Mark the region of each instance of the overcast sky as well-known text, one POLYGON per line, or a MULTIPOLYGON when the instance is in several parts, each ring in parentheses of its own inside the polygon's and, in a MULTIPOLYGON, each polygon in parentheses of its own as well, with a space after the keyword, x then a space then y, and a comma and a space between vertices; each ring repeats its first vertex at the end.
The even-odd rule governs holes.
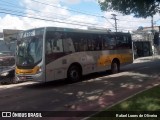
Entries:
MULTIPOLYGON (((0 32, 4 29, 22 29, 22 30, 39 27, 48 26, 68 27, 77 28, 81 28, 86 29, 87 27, 104 28, 114 30, 114 21, 111 14, 113 14, 113 13, 117 15, 118 30, 121 31, 135 30, 140 26, 146 27, 150 27, 151 25, 151 18, 144 19, 140 18, 134 18, 133 15, 123 16, 122 14, 115 12, 103 12, 101 11, 98 3, 97 0, 1 0, 0 3, 0 32)), ((160 19, 159 14, 158 14, 154 16, 154 21, 155 25, 159 25, 160 19)))

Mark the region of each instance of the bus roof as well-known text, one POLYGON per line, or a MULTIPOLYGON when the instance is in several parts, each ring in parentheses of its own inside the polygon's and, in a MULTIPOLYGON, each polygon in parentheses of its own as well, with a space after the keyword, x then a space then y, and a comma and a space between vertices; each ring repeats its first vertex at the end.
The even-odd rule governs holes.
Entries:
POLYGON ((86 33, 100 34, 107 34, 105 33, 112 34, 131 34, 129 33, 116 32, 112 32, 107 30, 102 30, 98 29, 97 31, 97 29, 93 30, 90 30, 86 29, 88 30, 82 29, 80 29, 68 28, 54 27, 46 27, 47 30, 49 30, 53 31, 51 30, 55 31, 59 31, 72 32, 86 33))
POLYGON ((83 29, 79 29, 71 28, 55 27, 38 27, 40 28, 28 29, 31 30, 45 28, 50 31, 58 31, 71 32, 82 33, 86 33, 101 34, 119 34, 130 35, 130 33, 117 32, 113 32, 106 30, 94 29, 96 30, 91 30, 85 29, 87 30, 83 29))

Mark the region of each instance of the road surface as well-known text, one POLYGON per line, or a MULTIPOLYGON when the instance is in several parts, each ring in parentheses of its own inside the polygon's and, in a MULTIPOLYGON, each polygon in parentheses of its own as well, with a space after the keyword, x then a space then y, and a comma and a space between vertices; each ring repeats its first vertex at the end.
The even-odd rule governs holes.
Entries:
POLYGON ((108 73, 105 72, 101 73, 92 74, 84 77, 82 82, 75 83, 71 84, 66 84, 65 80, 55 81, 44 84, 38 84, 31 82, 22 83, 18 84, 4 85, 0 85, 0 111, 66 111, 70 110, 77 111, 94 111, 96 112, 112 105, 142 90, 147 89, 156 85, 160 83, 160 59, 144 58, 143 62, 139 62, 123 67, 120 73, 112 75, 107 71, 108 73))

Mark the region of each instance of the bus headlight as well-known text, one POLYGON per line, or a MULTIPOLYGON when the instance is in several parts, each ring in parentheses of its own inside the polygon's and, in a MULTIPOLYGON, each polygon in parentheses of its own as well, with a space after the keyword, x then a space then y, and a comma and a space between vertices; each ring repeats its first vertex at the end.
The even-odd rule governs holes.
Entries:
POLYGON ((42 72, 42 68, 43 67, 39 66, 38 65, 37 74, 42 72))
POLYGON ((3 72, 0 76, 4 77, 8 75, 10 73, 8 72, 3 72))

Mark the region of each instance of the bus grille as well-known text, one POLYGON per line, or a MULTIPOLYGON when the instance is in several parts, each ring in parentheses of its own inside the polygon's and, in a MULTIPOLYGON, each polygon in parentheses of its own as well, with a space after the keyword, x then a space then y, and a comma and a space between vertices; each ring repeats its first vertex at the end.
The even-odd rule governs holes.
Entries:
POLYGON ((23 81, 24 80, 33 80, 33 77, 31 76, 23 76, 21 75, 17 77, 19 78, 19 79, 23 81))
POLYGON ((26 76, 26 80, 33 80, 33 77, 31 76, 26 76))

